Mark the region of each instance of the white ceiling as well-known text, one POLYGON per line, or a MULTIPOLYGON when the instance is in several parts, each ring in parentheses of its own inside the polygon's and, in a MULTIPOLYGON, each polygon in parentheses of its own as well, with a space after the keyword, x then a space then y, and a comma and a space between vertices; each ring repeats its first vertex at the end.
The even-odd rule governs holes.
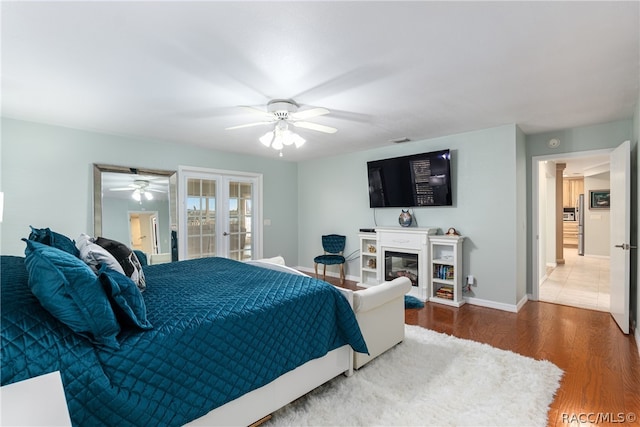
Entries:
POLYGON ((254 127, 228 131, 224 128, 256 120, 239 105, 263 106, 272 98, 293 98, 304 108, 325 107, 332 113, 312 121, 340 129, 333 136, 303 129, 298 132, 308 141, 301 149, 286 148, 283 159, 296 161, 389 145, 389 140, 403 137, 418 140, 514 123, 528 134, 631 118, 639 95, 640 2, 396 2, 332 1, 116 2, 2 2, 2 112, 3 116, 90 130, 164 140, 276 158, 277 153, 256 141, 269 128, 254 127))

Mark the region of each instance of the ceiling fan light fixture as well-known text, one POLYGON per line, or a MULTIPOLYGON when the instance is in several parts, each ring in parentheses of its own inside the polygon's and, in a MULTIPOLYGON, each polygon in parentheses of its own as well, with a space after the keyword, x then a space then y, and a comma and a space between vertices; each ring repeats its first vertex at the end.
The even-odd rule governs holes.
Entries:
POLYGON ((148 192, 144 192, 145 199, 149 201, 153 199, 153 197, 152 193, 148 192))
POLYGON ((296 148, 300 148, 306 141, 306 140, 297 134, 294 133, 293 136, 293 143, 295 144, 296 148))
POLYGON ((141 199, 141 195, 139 190, 137 189, 132 193, 132 197, 134 200, 139 202, 141 199))
POLYGON ((304 138, 288 129, 288 125, 286 121, 281 120, 276 123, 273 131, 268 132, 258 139, 264 145, 280 151, 286 146, 295 145, 297 149, 302 146, 306 141, 304 138))
POLYGON ((276 150, 282 150, 283 148, 284 147, 282 138, 276 135, 272 144, 271 147, 276 150))
POLYGON ((274 131, 270 131, 266 133, 261 137, 259 139, 260 142, 267 147, 269 147, 271 144, 273 140, 274 136, 274 131))
POLYGON ((282 143, 286 146, 292 145, 294 142, 294 133, 288 130, 287 130, 281 133, 281 135, 282 143))

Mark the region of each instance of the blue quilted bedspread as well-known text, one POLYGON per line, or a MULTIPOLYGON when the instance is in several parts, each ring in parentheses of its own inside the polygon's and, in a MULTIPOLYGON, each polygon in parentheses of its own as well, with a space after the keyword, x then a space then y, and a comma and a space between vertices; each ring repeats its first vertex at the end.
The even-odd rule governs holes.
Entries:
POLYGON ((97 348, 84 338, 75 334, 43 309, 28 287, 24 258, 3 256, 0 267, 2 287, 1 363, 2 385, 60 370, 72 421, 77 426, 115 425, 158 426, 182 425, 245 393, 268 383, 282 374, 339 346, 349 344, 357 351, 366 352, 366 347, 351 308, 339 292, 329 284, 313 278, 269 270, 222 258, 202 259, 144 267, 147 287, 144 296, 149 319, 155 329, 148 331, 123 331, 118 337, 122 349, 116 351, 97 348))

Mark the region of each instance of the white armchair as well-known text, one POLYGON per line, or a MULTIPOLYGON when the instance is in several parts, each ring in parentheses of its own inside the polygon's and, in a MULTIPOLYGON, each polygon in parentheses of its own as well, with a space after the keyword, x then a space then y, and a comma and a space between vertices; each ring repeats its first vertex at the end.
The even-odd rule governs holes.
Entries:
POLYGON ((411 290, 411 281, 405 277, 400 277, 391 281, 353 292, 353 308, 361 330, 369 350, 370 355, 354 352, 354 368, 358 369, 371 360, 404 340, 405 324, 404 295, 411 290))

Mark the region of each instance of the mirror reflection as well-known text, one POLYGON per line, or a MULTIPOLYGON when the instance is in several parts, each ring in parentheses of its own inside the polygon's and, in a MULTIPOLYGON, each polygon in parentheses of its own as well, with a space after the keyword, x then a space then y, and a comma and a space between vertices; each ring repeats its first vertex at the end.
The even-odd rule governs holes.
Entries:
POLYGON ((153 170, 129 167, 102 165, 94 165, 94 234, 124 243, 133 249, 144 253, 149 264, 169 262, 178 260, 177 246, 176 171, 153 170))

